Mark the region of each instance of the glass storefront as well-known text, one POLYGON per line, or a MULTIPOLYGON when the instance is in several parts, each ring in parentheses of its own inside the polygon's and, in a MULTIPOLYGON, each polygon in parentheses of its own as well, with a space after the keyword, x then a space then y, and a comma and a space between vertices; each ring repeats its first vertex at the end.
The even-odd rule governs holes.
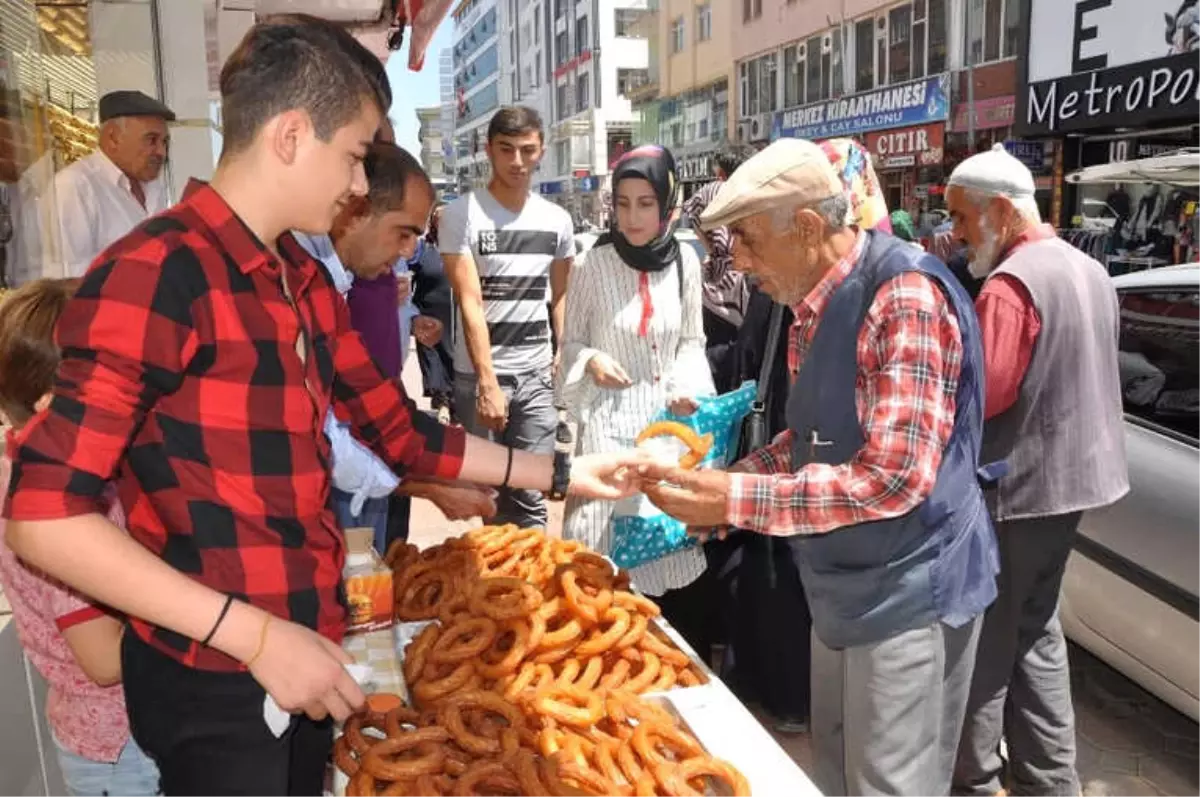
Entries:
POLYGON ((130 87, 157 96, 153 14, 150 0, 123 0, 119 2, 67 0, 0 0, 0 167, 0 287, 13 287, 35 278, 63 276, 54 194, 54 177, 62 169, 93 152, 98 146, 98 98, 108 91, 130 87))

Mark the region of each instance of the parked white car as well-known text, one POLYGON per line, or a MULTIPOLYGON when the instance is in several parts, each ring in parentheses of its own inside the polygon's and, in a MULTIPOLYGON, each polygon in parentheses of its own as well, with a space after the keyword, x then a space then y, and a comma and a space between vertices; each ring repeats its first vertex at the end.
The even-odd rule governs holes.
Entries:
POLYGON ((1200 454, 1200 263, 1131 273, 1114 279, 1121 307, 1120 364, 1125 417, 1130 493, 1115 505, 1086 514, 1063 581, 1061 616, 1066 635, 1184 714, 1200 719, 1200 454))

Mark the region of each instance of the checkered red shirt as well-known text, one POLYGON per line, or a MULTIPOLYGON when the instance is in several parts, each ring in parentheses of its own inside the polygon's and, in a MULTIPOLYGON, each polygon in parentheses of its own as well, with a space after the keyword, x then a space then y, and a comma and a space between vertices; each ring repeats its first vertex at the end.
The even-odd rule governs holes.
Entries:
MULTIPOLYGON (((932 280, 920 273, 905 273, 883 284, 869 308, 857 339, 858 376, 855 403, 865 438, 864 446, 849 462, 838 465, 812 463, 793 473, 791 466, 792 431, 784 431, 770 445, 742 460, 732 478, 727 514, 732 525, 774 535, 811 534, 906 514, 922 502, 933 488, 943 451, 953 428, 956 394, 963 350, 960 331, 950 303, 932 280)), ((861 232, 854 248, 797 306, 789 338, 788 365, 794 379, 798 374, 826 305, 862 255, 867 237, 861 232)))
MULTIPOLYGON (((21 434, 5 516, 15 520, 57 519, 100 511, 105 483, 115 479, 131 535, 173 567, 206 585, 339 640, 346 618, 341 583, 345 541, 330 509, 330 449, 321 424, 330 406, 353 423, 363 441, 398 470, 454 478, 459 473, 466 437, 418 412, 396 384, 384 378, 351 328, 348 311, 325 271, 287 234, 279 239, 279 258, 266 249, 212 188, 193 182, 182 203, 141 225, 97 258, 59 323, 58 337, 63 353, 52 403, 21 434), (285 275, 303 325, 282 290, 281 273, 285 275), (303 360, 295 344, 301 333, 306 343, 303 360)), ((224 654, 167 630, 133 620, 138 636, 185 664, 201 669, 230 670, 240 666, 224 654)))

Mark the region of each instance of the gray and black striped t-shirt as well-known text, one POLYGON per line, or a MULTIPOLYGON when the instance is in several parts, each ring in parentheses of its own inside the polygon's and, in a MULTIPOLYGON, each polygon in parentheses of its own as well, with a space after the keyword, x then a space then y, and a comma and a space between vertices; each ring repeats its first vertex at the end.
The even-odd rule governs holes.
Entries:
MULTIPOLYGON (((551 335, 548 309, 551 261, 574 256, 573 225, 567 211, 535 194, 529 196, 518 214, 500 205, 487 189, 477 189, 447 205, 439 226, 439 246, 444 254, 471 254, 479 274, 486 321, 490 338, 493 366, 497 374, 518 374, 550 368, 552 361, 551 335)), ((455 343, 454 362, 456 372, 470 374, 475 372, 462 334, 455 343)))

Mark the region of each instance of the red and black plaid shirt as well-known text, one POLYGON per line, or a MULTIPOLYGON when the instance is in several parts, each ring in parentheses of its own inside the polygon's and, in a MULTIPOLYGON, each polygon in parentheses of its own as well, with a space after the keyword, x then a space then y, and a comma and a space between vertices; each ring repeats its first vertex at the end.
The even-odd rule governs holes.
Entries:
MULTIPOLYGON (((340 591, 345 541, 330 509, 330 447, 321 425, 330 405, 353 424, 362 440, 398 470, 454 479, 460 470, 466 437, 418 412, 396 384, 384 378, 350 324, 348 310, 323 269, 287 234, 278 241, 279 258, 264 246, 211 187, 193 182, 182 203, 140 226, 96 259, 58 325, 62 354, 52 404, 21 433, 5 516, 15 520, 57 519, 100 511, 106 482, 115 479, 131 536, 175 568, 214 589, 340 640, 346 615, 340 591), (283 290, 281 274, 285 276, 302 323, 283 290)), ((134 620, 137 635, 187 665, 214 671, 240 666, 224 654, 167 630, 134 620)))

